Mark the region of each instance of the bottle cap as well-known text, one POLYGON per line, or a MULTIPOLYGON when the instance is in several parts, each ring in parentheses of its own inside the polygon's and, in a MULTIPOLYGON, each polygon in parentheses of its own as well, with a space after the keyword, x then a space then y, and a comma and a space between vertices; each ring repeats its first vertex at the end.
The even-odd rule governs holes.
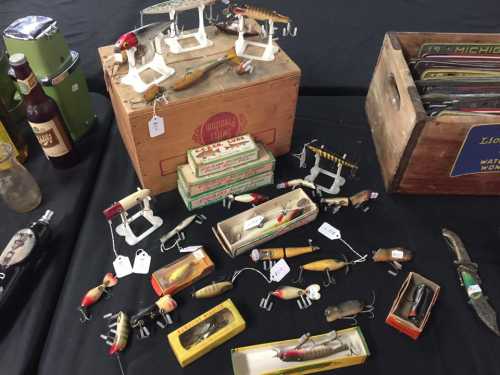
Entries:
POLYGON ((22 65, 26 63, 26 58, 24 54, 20 53, 17 53, 10 56, 9 61, 10 65, 15 66, 17 66, 22 65))

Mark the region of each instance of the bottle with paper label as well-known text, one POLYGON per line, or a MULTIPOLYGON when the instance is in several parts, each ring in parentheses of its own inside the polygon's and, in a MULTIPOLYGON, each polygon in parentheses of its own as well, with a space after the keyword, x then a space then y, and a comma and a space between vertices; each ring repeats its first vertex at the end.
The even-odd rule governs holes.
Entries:
POLYGON ((18 53, 11 56, 9 60, 10 64, 14 71, 18 83, 19 89, 24 98, 27 115, 27 119, 46 156, 56 168, 68 168, 74 166, 79 160, 79 158, 71 138, 60 113, 59 109, 53 99, 46 95, 23 54, 18 53))

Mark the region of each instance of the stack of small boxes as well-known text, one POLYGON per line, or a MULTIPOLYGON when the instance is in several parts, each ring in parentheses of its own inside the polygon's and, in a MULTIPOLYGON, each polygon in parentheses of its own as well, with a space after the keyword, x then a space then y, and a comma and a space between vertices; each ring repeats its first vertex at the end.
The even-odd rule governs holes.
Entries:
POLYGON ((247 134, 187 151, 188 164, 180 165, 177 170, 178 178, 178 190, 188 209, 191 210, 209 205, 220 201, 230 194, 240 194, 273 183, 274 177, 275 160, 271 152, 266 149, 262 144, 257 144, 249 134, 247 134))

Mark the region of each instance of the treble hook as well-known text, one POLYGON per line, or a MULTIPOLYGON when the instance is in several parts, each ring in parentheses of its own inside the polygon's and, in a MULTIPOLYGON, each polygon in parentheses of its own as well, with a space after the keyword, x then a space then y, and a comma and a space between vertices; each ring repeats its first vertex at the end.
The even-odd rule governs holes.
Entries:
POLYGON ((179 243, 184 240, 185 240, 185 236, 184 232, 180 232, 178 233, 177 234, 177 238, 175 241, 171 246, 167 247, 166 248, 164 244, 161 244, 161 252, 165 252, 175 247, 177 247, 180 251, 180 248, 179 243))
POLYGON ((89 315, 88 316, 87 312, 82 308, 77 309, 81 312, 82 316, 80 318, 80 322, 83 323, 90 320, 91 319, 89 315))
POLYGON ((287 28, 283 28, 282 33, 283 37, 289 36, 294 37, 297 35, 298 28, 296 27, 293 28, 293 30, 292 32, 291 23, 288 23, 286 27, 287 28))
POLYGON ((353 325, 357 325, 358 323, 357 319, 355 318, 357 317, 351 316, 347 316, 342 319, 347 320, 351 320, 353 321, 353 325))
POLYGON ((206 18, 209 23, 212 24, 216 23, 219 19, 219 13, 214 19, 213 14, 213 4, 210 4, 209 9, 209 14, 206 18))
POLYGON ((331 285, 335 285, 336 283, 335 279, 334 278, 330 273, 330 270, 328 269, 326 269, 325 272, 327 280, 328 281, 324 281, 323 284, 324 287, 327 287, 331 285))

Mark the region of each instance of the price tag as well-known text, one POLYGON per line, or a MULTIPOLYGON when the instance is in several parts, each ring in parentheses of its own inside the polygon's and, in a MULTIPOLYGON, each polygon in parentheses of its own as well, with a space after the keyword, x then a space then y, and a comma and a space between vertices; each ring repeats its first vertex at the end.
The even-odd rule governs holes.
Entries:
POLYGON ((194 252, 203 247, 200 245, 193 245, 195 246, 190 246, 181 248, 179 251, 182 253, 187 253, 194 252))
POLYGON ((245 231, 256 227, 260 225, 264 219, 265 218, 261 215, 258 215, 244 222, 244 229, 245 231))
POLYGON ((282 280, 290 271, 290 268, 285 259, 282 259, 276 263, 270 270, 270 279, 273 281, 278 282, 282 280))
POLYGON ((113 265, 114 269, 117 277, 120 278, 124 277, 133 273, 133 269, 129 258, 125 256, 121 255, 120 255, 114 260, 113 265))
POLYGON ((318 231, 326 237, 332 240, 340 239, 341 235, 340 231, 325 221, 318 229, 318 231))
POLYGON ((397 259, 403 259, 404 255, 403 251, 399 250, 392 250, 392 253, 391 251, 392 258, 397 259))
POLYGON ((140 249, 136 251, 136 255, 134 260, 133 269, 133 273, 140 274, 145 274, 149 273, 149 270, 151 261, 151 257, 147 252, 142 249, 140 249))
POLYGON ((150 137, 153 138, 161 135, 165 133, 165 126, 163 118, 159 116, 155 115, 150 119, 148 124, 150 137))

